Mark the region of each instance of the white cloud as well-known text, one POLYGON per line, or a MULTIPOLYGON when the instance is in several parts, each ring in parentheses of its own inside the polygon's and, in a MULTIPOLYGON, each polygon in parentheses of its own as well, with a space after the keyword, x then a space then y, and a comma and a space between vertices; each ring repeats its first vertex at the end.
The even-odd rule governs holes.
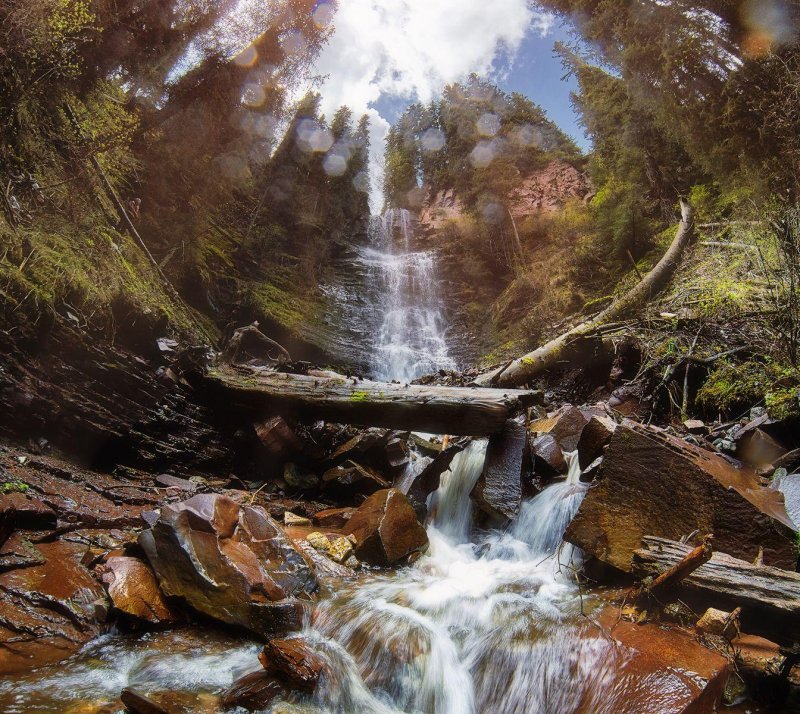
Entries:
MULTIPOLYGON (((340 105, 348 105, 357 117, 366 111, 372 118, 372 170, 378 169, 389 122, 374 107, 381 98, 429 101, 447 84, 465 79, 472 72, 488 77, 505 59, 506 65, 512 60, 529 30, 546 35, 553 23, 553 16, 537 9, 527 0, 339 0, 339 6, 333 18, 334 32, 317 61, 315 70, 326 78, 320 89, 322 96, 322 111, 330 117, 340 105)), ((380 178, 373 172, 373 181, 376 185, 380 178)))

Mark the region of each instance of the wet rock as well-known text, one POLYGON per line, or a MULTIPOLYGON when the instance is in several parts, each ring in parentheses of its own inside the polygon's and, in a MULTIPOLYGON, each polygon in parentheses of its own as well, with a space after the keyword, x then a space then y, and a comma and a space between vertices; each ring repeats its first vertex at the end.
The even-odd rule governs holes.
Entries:
POLYGON ((336 465, 349 460, 355 460, 362 461, 361 457, 374 451, 385 445, 390 433, 387 429, 372 428, 361 431, 353 437, 341 445, 331 454, 327 457, 326 462, 331 464, 336 465))
POLYGON ((266 671, 256 671, 242 677, 232 684, 230 688, 223 694, 221 703, 224 709, 233 709, 239 707, 251 712, 268 710, 274 699, 286 696, 288 692, 280 681, 266 671))
POLYGON ((641 714, 645 712, 664 714, 697 714, 716 711, 731 669, 727 659, 718 653, 701 645, 690 633, 678 627, 666 627, 656 624, 638 624, 619 619, 619 610, 610 605, 602 611, 597 619, 618 645, 618 651, 625 654, 617 659, 617 666, 609 672, 605 687, 598 688, 598 696, 578 710, 582 714, 593 714, 600 709, 617 714, 641 714))
POLYGON ((352 537, 336 536, 331 537, 319 532, 313 532, 308 534, 306 539, 311 546, 317 550, 325 554, 337 563, 344 563, 354 554, 353 547, 352 537))
POLYGON ((151 529, 141 532, 139 542, 156 574, 164 595, 182 598, 197 611, 227 623, 241 626, 266 636, 300 627, 304 610, 302 602, 317 588, 311 566, 286 536, 281 528, 261 507, 241 506, 229 498, 216 494, 201 494, 181 503, 163 506, 159 519, 151 529))
POLYGON ((439 488, 441 475, 450 468, 453 458, 465 448, 470 440, 464 440, 452 443, 435 455, 411 480, 406 486, 405 493, 412 505, 419 521, 423 523, 427 515, 427 503, 429 495, 439 488))
POLYGON ((684 427, 690 434, 701 435, 707 433, 707 428, 705 424, 702 420, 688 419, 683 422, 684 427))
POLYGON ((309 518, 298 515, 290 511, 285 511, 283 515, 284 525, 289 526, 309 526, 312 522, 309 518))
POLYGON ((314 514, 311 520, 313 525, 328 529, 338 529, 344 527, 347 522, 355 512, 356 508, 337 508, 335 509, 327 509, 314 514))
POLYGON ((163 707, 158 703, 146 696, 131 688, 124 688, 120 695, 120 699, 125 707, 127 712, 131 714, 170 714, 169 710, 163 707))
POLYGON ((527 449, 527 431, 525 425, 513 420, 508 420, 502 433, 490 437, 486 453, 483 471, 471 493, 471 498, 482 510, 494 517, 512 520, 519 514, 522 496, 522 471, 527 449))
POLYGON ((772 487, 778 489, 783 495, 785 508, 796 529, 800 530, 800 473, 790 474, 785 473, 773 479, 772 483, 772 487))
POLYGON ((696 627, 699 631, 707 634, 718 635, 724 637, 728 640, 733 639, 738 633, 739 628, 738 617, 734 617, 732 613, 714 608, 708 608, 697 622, 696 627))
POLYGON ((530 431, 539 434, 548 433, 556 439, 564 452, 574 451, 577 447, 580 436, 588 421, 581 410, 571 405, 565 405, 546 418, 535 421, 530 424, 530 431))
POLYGON ((363 466, 353 461, 349 460, 328 470, 323 474, 322 481, 324 490, 336 493, 345 494, 359 493, 365 495, 370 495, 381 489, 389 488, 390 484, 377 472, 369 467, 363 466))
POLYGON ((386 566, 399 562, 414 552, 424 551, 429 543, 425 530, 419 522, 409 500, 398 489, 386 489, 377 492, 368 498, 356 511, 348 522, 344 530, 348 535, 353 535, 356 540, 355 554, 358 559, 372 564, 386 566))
POLYGON ((179 491, 193 492, 198 489, 198 484, 193 481, 168 474, 161 474, 155 477, 156 483, 165 487, 179 491))
POLYGON ((269 456, 279 461, 287 460, 302 450, 303 446, 303 441, 282 417, 277 416, 254 425, 255 432, 261 444, 269 456))
POLYGON ((595 480, 599 474, 603 459, 602 455, 590 463, 586 468, 581 471, 580 479, 579 480, 584 483, 589 483, 595 480))
POLYGON ((409 454, 407 442, 405 439, 395 437, 386 442, 385 449, 386 460, 391 467, 396 469, 405 466, 409 459, 409 454))
POLYGON ((561 475, 567 473, 567 465, 561 448, 557 440, 552 434, 546 433, 534 436, 531 441, 531 451, 534 457, 534 470, 538 476, 540 474, 548 476, 561 475))
POLYGON ((762 547, 765 564, 794 570, 797 558, 793 545, 795 534, 779 493, 760 485, 758 477, 751 471, 736 468, 722 458, 651 427, 627 422, 617 428, 606 451, 596 486, 589 490, 576 516, 567 528, 565 539, 601 561, 630 573, 632 553, 639 548, 644 534, 675 540, 694 532, 714 534, 714 549, 752 563, 762 547))
POLYGON ((270 640, 259 655, 259 660, 266 671, 276 676, 290 688, 313 691, 325 667, 325 660, 313 650, 307 641, 300 637, 270 640))
POLYGON ((737 437, 736 457, 740 460, 754 466, 761 466, 774 463, 788 451, 772 437, 760 428, 755 428, 737 437))
POLYGON ((318 488, 320 484, 320 480, 318 476, 300 468, 294 462, 289 462, 284 466, 283 477, 284 481, 290 488, 302 491, 309 491, 318 488))
POLYGON ((57 527, 57 514, 51 507, 37 498, 32 497, 26 493, 16 492, 0 495, 0 512, 6 512, 10 514, 9 519, 13 523, 13 527, 22 530, 50 530, 57 527))
POLYGON ((340 564, 335 562, 325 554, 321 553, 305 540, 297 540, 296 546, 306 557, 313 564, 316 577, 319 582, 323 582, 327 579, 339 579, 351 577, 355 574, 354 569, 360 564, 353 558, 349 559, 345 564, 340 564))
POLYGON ((122 556, 109 557, 102 569, 101 581, 105 584, 114 607, 129 616, 154 624, 174 623, 177 618, 164 600, 153 572, 147 564, 138 558, 122 556))
POLYGON ((592 416, 582 431, 577 446, 580 468, 585 469, 594 461, 603 455, 604 449, 610 441, 617 426, 616 422, 607 417, 597 416, 592 416))
MULTIPOLYGON (((0 642, 4 643, 0 651, 0 674, 27 670, 47 663, 56 662, 70 655, 101 632, 101 623, 95 620, 93 603, 106 595, 101 586, 81 563, 87 547, 78 544, 55 541, 28 546, 38 554, 38 561, 0 573, 0 642)), ((6 548, 13 545, 12 541, 25 538, 23 534, 17 532, 6 544, 6 548)))

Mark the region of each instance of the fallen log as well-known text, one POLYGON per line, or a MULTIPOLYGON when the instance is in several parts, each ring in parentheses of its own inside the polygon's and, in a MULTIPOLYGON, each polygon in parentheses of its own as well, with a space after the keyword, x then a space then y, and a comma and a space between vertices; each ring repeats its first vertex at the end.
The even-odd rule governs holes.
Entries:
POLYGON ((647 589, 650 594, 656 596, 677 586, 693 572, 710 560, 713 554, 708 535, 701 544, 686 554, 676 563, 656 577, 647 589))
POLYGON ((326 372, 313 375, 297 375, 244 366, 222 366, 204 376, 202 386, 213 404, 236 410, 252 420, 274 415, 303 420, 323 420, 357 425, 463 436, 485 436, 502 431, 506 421, 541 399, 540 393, 532 390, 492 389, 374 382, 326 372))
POLYGON ((682 218, 675 236, 669 248, 655 267, 629 291, 592 319, 584 322, 533 351, 500 367, 476 377, 475 384, 482 386, 518 386, 528 383, 534 378, 565 360, 575 361, 583 349, 581 344, 591 339, 604 324, 618 320, 642 306, 665 287, 674 274, 683 251, 691 242, 693 235, 693 210, 690 204, 682 200, 681 205, 682 218))
MULTIPOLYGON (((682 586, 700 592, 734 600, 741 606, 769 610, 779 614, 800 617, 800 573, 762 565, 754 565, 723 553, 715 552, 708 561, 686 576, 681 582, 682 586)), ((633 574, 640 578, 651 576, 677 564, 692 551, 690 547, 671 540, 644 535, 642 548, 634 552, 632 563, 633 574)))

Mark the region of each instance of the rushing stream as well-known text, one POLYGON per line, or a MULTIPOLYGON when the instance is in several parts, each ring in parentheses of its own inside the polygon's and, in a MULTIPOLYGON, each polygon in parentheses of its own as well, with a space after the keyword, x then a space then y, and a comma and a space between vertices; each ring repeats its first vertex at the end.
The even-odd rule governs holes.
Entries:
MULTIPOLYGON (((523 503, 519 519, 508 530, 475 530, 470 493, 482 470, 486 443, 478 440, 457 456, 430 501, 429 551, 413 565, 390 574, 367 572, 333 587, 333 594, 319 603, 304 633, 328 662, 328 672, 310 701, 308 710, 341 713, 396 712, 441 714, 614 712, 613 698, 608 690, 618 654, 582 614, 585 604, 572 576, 579 554, 562 545, 562 533, 580 504, 584 491, 575 454, 569 454, 569 476, 523 503)), ((0 683, 0 710, 10 712, 109 712, 122 687, 133 686, 143 692, 171 691, 195 712, 216 711, 216 696, 247 671, 258 669, 257 644, 209 633, 186 630, 138 637, 105 636, 65 662, 0 683)), ((445 344, 443 311, 436 286, 434 255, 411 250, 410 219, 406 211, 389 211, 380 222, 372 244, 360 256, 369 269, 378 301, 374 353, 375 377, 408 380, 423 373, 453 366, 445 344)))

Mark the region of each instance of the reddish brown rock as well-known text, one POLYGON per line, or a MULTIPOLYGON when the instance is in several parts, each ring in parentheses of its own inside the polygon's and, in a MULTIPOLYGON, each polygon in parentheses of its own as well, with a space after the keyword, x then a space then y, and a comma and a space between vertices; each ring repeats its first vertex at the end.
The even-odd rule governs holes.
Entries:
POLYGON ((240 707, 248 711, 260 711, 267 710, 274 699, 285 696, 287 692, 283 684, 268 672, 264 671, 256 671, 242 677, 232 684, 230 688, 224 693, 221 702, 225 710, 240 707))
POLYGON ((159 519, 153 527, 140 535, 139 542, 156 574, 164 595, 183 598, 196 611, 230 624, 238 625, 267 636, 299 628, 304 610, 303 603, 316 588, 313 572, 308 562, 292 544, 278 524, 261 507, 241 506, 229 498, 216 494, 201 494, 181 503, 163 506, 159 519))
POLYGON ((155 624, 174 622, 177 618, 165 601, 160 590, 154 574, 149 565, 137 558, 121 556, 111 556, 102 567, 102 581, 106 586, 114 607, 127 615, 155 624))
POLYGON ((432 459, 402 488, 412 505, 419 521, 423 523, 427 515, 427 503, 429 495, 440 487, 441 475, 449 469, 455 455, 463 450, 470 440, 463 440, 449 444, 446 448, 435 453, 432 459))
POLYGON ((691 633, 678 627, 667 627, 657 624, 636 624, 620 619, 618 607, 607 606, 597 618, 603 629, 616 643, 615 667, 602 688, 588 692, 578 710, 579 714, 593 714, 600 710, 617 714, 708 714, 716 711, 721 700, 730 670, 728 660, 717 652, 701 645, 691 633))
POLYGON ((567 465, 561 448, 554 436, 548 433, 535 435, 531 441, 531 451, 534 457, 534 468, 536 473, 547 476, 553 476, 567 473, 567 465))
POLYGON ((268 455, 279 460, 285 460, 302 450, 303 442, 285 420, 281 416, 277 416, 253 425, 258 438, 268 455))
POLYGON ((47 530, 54 529, 57 525, 57 513, 49 506, 40 500, 25 493, 16 492, 0 495, 0 512, 6 512, 13 514, 12 519, 15 528, 22 530, 47 530))
POLYGON ((323 474, 322 479, 323 488, 334 493, 347 494, 359 493, 369 495, 381 489, 389 488, 390 484, 375 470, 350 460, 328 470, 323 474))
POLYGON ((617 428, 606 451, 596 487, 589 490, 576 516, 567 529, 564 538, 591 555, 622 570, 630 572, 633 552, 640 547, 643 535, 648 535, 677 540, 694 532, 714 534, 714 550, 751 562, 763 547, 764 563, 794 570, 797 558, 794 543, 795 534, 779 493, 761 486, 755 473, 745 469, 737 469, 721 457, 675 438, 656 428, 626 422, 617 428))
POLYGON ((372 564, 387 566, 402 560, 413 553, 425 550, 428 544, 427 534, 417 519, 413 507, 405 496, 396 489, 386 489, 375 493, 360 506, 348 522, 344 529, 345 533, 355 536, 357 543, 355 552, 358 559, 372 564))
POLYGON ((384 429, 370 428, 361 431, 341 445, 331 454, 327 457, 326 462, 335 465, 348 460, 362 460, 359 458, 366 454, 371 453, 386 444, 390 432, 384 429))
POLYGON ((327 509, 314 514, 311 520, 314 525, 320 527, 328 529, 338 529, 344 527, 347 522, 355 512, 356 508, 336 508, 332 509, 327 509))
POLYGON ((577 446, 580 468, 585 469, 599 457, 603 455, 603 451, 610 441, 617 425, 611 418, 599 416, 592 416, 582 431, 577 446))
POLYGON ((325 666, 325 661, 302 637, 270 640, 259 655, 259 660, 266 671, 276 676, 292 688, 313 691, 325 666))
POLYGON ((496 518, 514 520, 519 513, 522 496, 522 470, 525 459, 527 446, 527 431, 525 425, 510 419, 500 434, 492 435, 489 440, 483 470, 470 496, 480 509, 496 518))
MULTIPOLYGON (((0 643, 0 674, 27 670, 44 664, 58 661, 70 655, 101 632, 101 623, 96 620, 94 602, 105 597, 103 589, 81 562, 87 547, 78 544, 56 541, 26 546, 37 555, 27 567, 18 567, 0 574, 0 643)), ((24 538, 23 534, 17 533, 7 542, 6 547, 13 546, 12 541, 24 538)))
POLYGON ((577 447, 582 432, 588 421, 581 410, 571 405, 565 405, 546 418, 535 421, 530 424, 530 431, 540 434, 547 433, 552 435, 558 442, 564 452, 574 451, 577 447))
POLYGON ((169 710, 165 708, 152 699, 131 688, 124 688, 120 695, 120 699, 129 714, 170 714, 169 710))

